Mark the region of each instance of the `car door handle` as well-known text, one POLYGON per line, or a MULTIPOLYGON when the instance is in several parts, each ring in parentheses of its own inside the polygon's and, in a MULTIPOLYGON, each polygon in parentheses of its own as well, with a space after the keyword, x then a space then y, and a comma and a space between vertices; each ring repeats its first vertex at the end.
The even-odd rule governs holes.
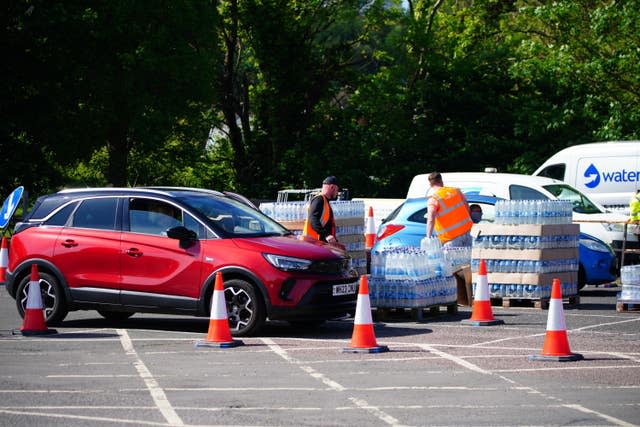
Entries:
POLYGON ((126 251, 126 253, 130 256, 135 257, 139 257, 143 255, 143 252, 140 251, 136 248, 131 248, 126 251))
POLYGON ((68 239, 61 243, 62 246, 69 248, 78 246, 78 243, 71 239, 68 239))

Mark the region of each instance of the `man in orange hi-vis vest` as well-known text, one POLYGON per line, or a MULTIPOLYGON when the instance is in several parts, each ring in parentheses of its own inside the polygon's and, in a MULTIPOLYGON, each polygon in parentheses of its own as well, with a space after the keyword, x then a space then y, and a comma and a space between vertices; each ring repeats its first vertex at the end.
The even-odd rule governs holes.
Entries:
POLYGON ((470 231, 473 224, 466 199, 462 192, 457 188, 444 186, 441 174, 437 172, 432 172, 428 177, 430 187, 427 204, 428 208, 427 217, 427 237, 431 237, 434 231, 444 247, 470 247, 472 243, 470 231))
POLYGON ((330 176, 324 179, 321 193, 312 198, 308 210, 308 214, 303 227, 303 238, 318 240, 333 244, 338 244, 336 236, 336 227, 333 212, 329 202, 336 199, 339 193, 339 189, 338 182, 335 176, 330 176))

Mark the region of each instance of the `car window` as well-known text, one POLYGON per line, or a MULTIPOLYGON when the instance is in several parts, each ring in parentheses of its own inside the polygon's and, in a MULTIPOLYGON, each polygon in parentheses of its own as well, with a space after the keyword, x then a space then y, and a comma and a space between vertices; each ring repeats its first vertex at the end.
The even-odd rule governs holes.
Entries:
POLYGON ((143 198, 129 198, 129 227, 131 232, 150 234, 161 236, 166 236, 166 230, 183 224, 182 219, 182 209, 165 202, 153 199, 143 198))
POLYGON ((599 213, 603 212, 586 196, 567 184, 554 184, 544 186, 545 189, 554 195, 558 199, 568 201, 572 202, 573 212, 588 214, 599 213))
POLYGON ((44 223, 44 225, 55 226, 64 226, 67 222, 71 214, 77 205, 77 201, 76 203, 71 203, 65 206, 59 210, 48 219, 44 223))
POLYGON ((524 186, 514 184, 509 186, 509 192, 511 200, 545 200, 550 199, 546 195, 532 188, 524 186))
POLYGON ((32 211, 29 215, 30 219, 41 219, 46 217, 52 212, 60 206, 67 202, 68 198, 59 197, 51 196, 44 196, 37 199, 32 211))
POLYGON ((382 223, 385 223, 390 221, 394 219, 399 213, 404 205, 404 203, 402 203, 396 208, 388 215, 383 219, 382 218, 382 223))
POLYGON ((482 218, 480 222, 481 223, 493 223, 495 219, 495 206, 492 204, 481 202, 469 202, 469 204, 475 203, 476 204, 480 205, 480 206, 482 210, 482 218))
POLYGON ((187 212, 183 212, 184 226, 188 229, 196 232, 197 238, 200 239, 208 239, 214 237, 212 233, 203 225, 187 212))
POLYGON ((84 200, 80 204, 80 205, 73 214, 72 227, 108 230, 115 230, 116 226, 117 198, 97 198, 84 200))
POLYGON ((206 218, 207 224, 219 235, 227 237, 243 237, 273 235, 285 235, 290 233, 286 228, 252 207, 227 197, 222 197, 203 194, 186 193, 177 195, 178 200, 187 205, 194 211, 206 218))
POLYGON ((547 177, 559 180, 564 180, 566 166, 563 162, 559 164, 550 165, 543 169, 537 174, 540 176, 547 177))
POLYGON ((426 218, 427 208, 425 207, 415 212, 411 215, 408 217, 408 221, 422 224, 426 224, 426 218))

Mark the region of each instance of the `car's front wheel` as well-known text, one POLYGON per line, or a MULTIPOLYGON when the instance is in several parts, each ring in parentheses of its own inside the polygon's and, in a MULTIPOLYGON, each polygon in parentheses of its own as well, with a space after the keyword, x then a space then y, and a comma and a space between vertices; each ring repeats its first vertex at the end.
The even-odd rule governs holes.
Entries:
POLYGON ((264 303, 261 296, 253 285, 243 280, 239 279, 232 279, 224 283, 224 293, 229 324, 232 335, 237 336, 246 336, 254 334, 263 327, 266 320, 266 311, 264 303))
MULTIPOLYGON (((45 322, 49 325, 55 325, 60 323, 66 316, 68 312, 62 287, 56 278, 49 273, 41 272, 39 274, 40 278, 39 282, 42 305, 45 315, 45 322)), ((26 275, 20 282, 16 294, 16 302, 18 311, 21 317, 24 317, 27 304, 30 280, 30 276, 26 275)))

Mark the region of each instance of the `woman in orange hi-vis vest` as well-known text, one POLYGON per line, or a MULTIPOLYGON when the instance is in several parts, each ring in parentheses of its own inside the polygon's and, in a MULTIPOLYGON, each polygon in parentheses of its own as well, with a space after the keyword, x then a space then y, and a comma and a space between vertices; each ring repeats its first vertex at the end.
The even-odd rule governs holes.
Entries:
POLYGON ((336 199, 339 192, 339 188, 337 180, 335 176, 329 176, 323 181, 322 192, 311 200, 309 205, 308 214, 303 227, 303 238, 306 238, 323 241, 329 243, 337 243, 335 222, 332 209, 329 202, 336 199))
POLYGON ((434 229, 443 246, 454 247, 470 247, 472 243, 470 231, 473 224, 466 199, 461 191, 457 188, 444 186, 441 174, 437 172, 433 172, 428 177, 430 185, 431 191, 428 197, 427 228, 427 237, 431 237, 434 229))

